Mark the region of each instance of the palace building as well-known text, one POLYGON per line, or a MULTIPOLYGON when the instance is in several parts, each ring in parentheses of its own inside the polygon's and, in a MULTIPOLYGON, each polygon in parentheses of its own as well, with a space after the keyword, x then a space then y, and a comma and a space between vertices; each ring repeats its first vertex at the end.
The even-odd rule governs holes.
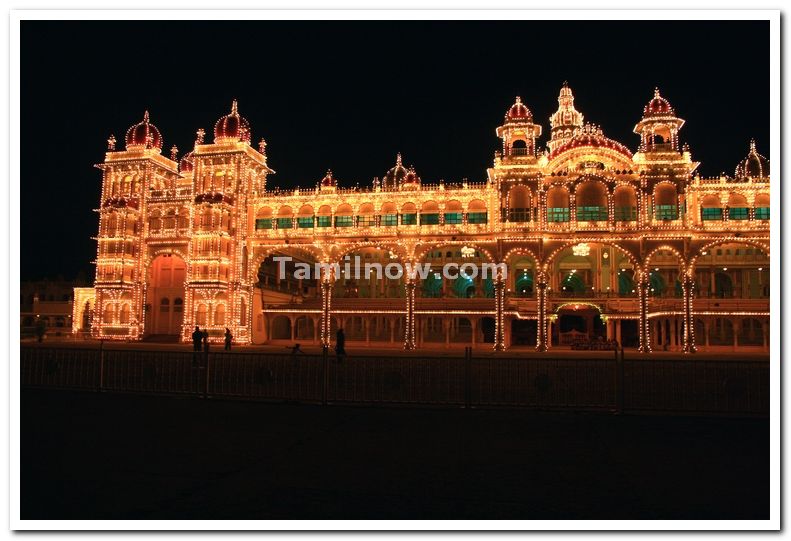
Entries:
POLYGON ((634 124, 636 150, 611 138, 575 108, 573 90, 564 83, 547 134, 518 96, 495 133, 502 143, 483 181, 427 182, 398 155, 393 166, 367 188, 345 187, 329 170, 314 186, 284 190, 269 188, 270 169, 264 140, 254 144, 251 125, 234 104, 209 135, 199 129, 193 149, 180 157, 176 148, 163 156, 164 138, 147 114, 127 131, 122 146, 111 136, 101 169, 103 176, 94 288, 74 289, 73 330, 104 339, 135 340, 171 336, 187 342, 196 324, 218 342, 229 327, 237 343, 330 344, 341 327, 348 342, 409 349, 475 346, 500 350, 514 348, 545 350, 592 340, 613 340, 644 352, 751 348, 769 350, 769 163, 752 142, 731 176, 702 178, 681 133, 685 122, 657 89, 634 124), (276 258, 287 256, 289 269, 297 263, 341 263, 358 255, 362 262, 430 263, 432 271, 426 278, 364 278, 330 268, 308 280, 279 274, 276 258), (485 277, 462 274, 449 280, 437 271, 447 263, 506 263, 508 273, 485 277))

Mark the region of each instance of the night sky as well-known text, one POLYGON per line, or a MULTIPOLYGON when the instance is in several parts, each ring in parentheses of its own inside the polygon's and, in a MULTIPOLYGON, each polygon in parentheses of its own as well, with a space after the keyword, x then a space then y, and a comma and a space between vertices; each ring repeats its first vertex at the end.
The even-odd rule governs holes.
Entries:
POLYGON ((762 154, 769 155, 769 22, 548 22, 307 22, 92 22, 23 21, 21 37, 21 279, 93 277, 98 217, 102 173, 92 166, 101 161, 111 132, 121 142, 129 125, 140 121, 146 108, 163 135, 165 155, 175 143, 182 154, 191 149, 197 128, 204 128, 210 141, 215 121, 229 111, 232 98, 238 98, 240 113, 251 122, 253 141, 266 137, 269 165, 278 172, 269 178, 269 187, 314 186, 329 167, 344 186, 369 185, 374 176, 382 176, 401 151, 406 165, 413 164, 424 181, 483 180, 499 143, 494 131, 518 94, 543 128, 542 147, 549 134, 548 116, 556 109, 559 87, 567 79, 586 120, 603 126, 605 134, 636 150, 638 138, 632 131, 656 85, 686 122, 680 141, 688 142, 704 176, 733 171, 737 162, 747 154, 749 138, 754 137, 762 154))

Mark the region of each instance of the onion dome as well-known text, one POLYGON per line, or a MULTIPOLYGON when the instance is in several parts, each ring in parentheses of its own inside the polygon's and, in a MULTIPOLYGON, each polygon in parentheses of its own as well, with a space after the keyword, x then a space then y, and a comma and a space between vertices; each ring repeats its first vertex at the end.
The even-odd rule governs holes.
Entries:
POLYGON ((415 187, 420 185, 421 179, 417 174, 413 166, 410 167, 405 176, 401 184, 404 187, 415 187))
POLYGON ((661 96, 658 88, 655 88, 654 96, 645 107, 643 117, 662 116, 675 116, 675 111, 667 100, 661 96))
POLYGON ((521 98, 517 96, 514 104, 509 109, 506 114, 506 121, 517 121, 532 122, 532 112, 521 102, 521 98))
POLYGON ((132 126, 127 130, 126 137, 126 147, 128 150, 133 149, 139 149, 143 148, 148 149, 155 148, 161 150, 163 143, 162 137, 159 130, 154 125, 149 122, 149 114, 146 110, 142 121, 132 126))
POLYGON ((738 164, 735 170, 735 176, 737 179, 760 178, 765 178, 769 176, 769 160, 765 157, 757 152, 755 140, 751 140, 750 145, 750 149, 747 157, 738 164))
POLYGON ((337 181, 333 177, 331 170, 328 170, 325 176, 321 181, 321 187, 324 188, 336 187, 337 181))
POLYGON ((550 161, 559 155, 570 150, 583 147, 606 148, 618 152, 630 160, 633 156, 631 151, 624 145, 616 141, 605 136, 601 128, 589 123, 584 125, 574 137, 569 141, 549 153, 548 158, 550 161))
POLYGON ((194 160, 193 153, 194 152, 190 151, 183 156, 179 162, 179 172, 183 174, 184 173, 188 173, 193 171, 194 167, 194 160))
POLYGON ((396 162, 395 166, 388 170, 382 179, 382 188, 397 188, 403 181, 407 175, 408 171, 402 164, 402 158, 400 153, 397 153, 396 162))
POLYGON ((243 141, 249 144, 251 140, 251 134, 250 125, 248 121, 238 113, 238 105, 236 100, 233 99, 231 113, 220 118, 215 125, 214 132, 215 136, 214 143, 222 143, 243 141))

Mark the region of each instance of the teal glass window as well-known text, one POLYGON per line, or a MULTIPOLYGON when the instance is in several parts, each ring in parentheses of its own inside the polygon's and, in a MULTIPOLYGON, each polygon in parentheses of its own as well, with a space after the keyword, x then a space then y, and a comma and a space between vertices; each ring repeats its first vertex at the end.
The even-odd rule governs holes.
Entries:
POLYGON ((316 217, 316 223, 317 227, 331 227, 331 216, 320 216, 316 217))
POLYGON ((632 206, 625 207, 614 207, 614 221, 636 221, 637 217, 637 211, 636 207, 632 206))
POLYGON ((569 208, 565 207, 561 207, 557 208, 547 207, 547 222, 568 222, 570 219, 570 212, 569 208))
POLYGON ((293 228, 293 222, 292 218, 288 217, 290 218, 277 218, 277 225, 278 229, 289 229, 293 228))
POLYGON ((462 222, 463 214, 460 212, 446 212, 444 215, 444 222, 447 224, 461 224, 462 222))
POLYGON ((531 208, 509 208, 508 211, 508 221, 513 222, 526 222, 530 221, 531 217, 531 208))
POLYGON ((602 206, 582 206, 577 208, 577 221, 607 221, 608 217, 607 208, 602 206))
POLYGON ((747 220, 749 217, 749 208, 745 207, 734 207, 728 209, 728 216, 730 220, 747 220))
POLYGON ((429 214, 421 214, 421 225, 439 225, 439 213, 431 213, 429 214))
POLYGON ((381 222, 380 220, 381 225, 386 226, 397 226, 398 222, 398 218, 397 214, 386 214, 381 216, 381 222))
POLYGON ((656 219, 661 220, 674 220, 678 219, 678 205, 656 205, 656 219))
POLYGON ((770 207, 755 207, 755 219, 760 220, 770 220, 770 207))
POLYGON ((273 220, 270 218, 261 218, 255 220, 255 230, 268 229, 272 229, 273 225, 273 220))
POLYGON ((712 207, 710 208, 702 208, 701 210, 702 220, 708 220, 706 221, 715 220, 723 220, 723 209, 719 207, 712 207))
POLYGON ((297 224, 298 228, 314 228, 314 218, 311 216, 307 217, 297 217, 297 224))
POLYGON ((372 215, 368 216, 357 216, 357 222, 358 226, 363 227, 368 227, 375 226, 376 221, 375 220, 375 216, 372 215))
POLYGON ((401 224, 404 225, 416 225, 417 223, 417 214, 415 213, 409 213, 405 214, 401 214, 401 224))
POLYGON ((335 227, 351 227, 354 225, 353 220, 354 216, 335 216, 335 227))
POLYGON ((488 223, 488 212, 471 212, 467 214, 468 223, 473 224, 484 224, 488 223))

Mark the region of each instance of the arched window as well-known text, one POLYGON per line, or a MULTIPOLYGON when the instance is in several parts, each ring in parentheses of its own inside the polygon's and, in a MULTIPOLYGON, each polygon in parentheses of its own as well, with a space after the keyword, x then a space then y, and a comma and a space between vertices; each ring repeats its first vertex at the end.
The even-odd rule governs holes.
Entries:
POLYGON ((427 201, 421 206, 420 219, 420 225, 439 225, 439 213, 438 204, 434 201, 427 201))
POLYGON ((170 303, 169 299, 166 297, 161 299, 160 304, 160 312, 165 313, 169 312, 170 308, 170 303))
POLYGON ((110 303, 105 305, 103 315, 103 324, 112 324, 114 316, 114 305, 110 303))
POLYGON ((121 307, 119 319, 121 324, 128 324, 130 321, 130 307, 129 303, 123 303, 121 307))
POLYGON ((280 209, 278 213, 277 222, 277 229, 289 229, 293 228, 293 211, 291 207, 287 205, 283 205, 280 209))
POLYGON ((488 223, 488 215, 485 202, 481 200, 473 200, 468 205, 467 222, 470 224, 484 224, 488 223))
POLYGON ((159 210, 154 210, 151 214, 149 220, 149 228, 151 233, 158 233, 161 228, 161 214, 159 210))
POLYGON ((569 197, 568 191, 564 187, 554 186, 547 193, 547 222, 567 222, 570 220, 569 197))
POLYGON ((207 308, 205 304, 199 304, 197 308, 196 315, 196 325, 207 325, 207 308))
POLYGON ((766 220, 770 219, 770 199, 768 194, 758 194, 755 199, 754 206, 755 220, 766 220))
POLYGON ((348 204, 342 204, 336 209, 335 218, 335 227, 352 227, 354 224, 353 208, 348 204))
POLYGON ((444 224, 456 225, 461 224, 463 220, 462 203, 456 200, 452 200, 447 202, 445 206, 444 219, 444 224))
POLYGON ((272 229, 273 225, 272 214, 272 210, 269 206, 258 209, 256 214, 255 225, 255 229, 258 230, 272 229))
POLYGON ((723 210, 720 199, 718 195, 711 194, 704 197, 701 202, 701 219, 705 221, 719 220, 723 220, 723 210))
POLYGON ((298 213, 297 220, 297 228, 314 228, 314 208, 310 205, 306 204, 301 207, 298 213))
POLYGON ((576 206, 576 215, 577 221, 608 221, 608 195, 606 186, 602 183, 594 180, 590 180, 582 183, 577 187, 575 200, 576 206))
POLYGON ((225 320, 226 308, 224 303, 216 305, 214 316, 214 325, 225 325, 225 320))
POLYGON ((381 226, 394 226, 398 225, 398 214, 396 204, 391 202, 387 202, 382 205, 380 213, 381 213, 380 222, 381 226))
POLYGON ((614 191, 613 195, 614 217, 614 221, 633 221, 637 220, 637 199, 635 189, 631 186, 622 185, 617 187, 614 191))
POLYGON ((509 192, 507 221, 511 222, 528 222, 531 218, 530 194, 527 187, 521 185, 513 187, 509 192))
POLYGON ((177 298, 174 299, 173 304, 173 309, 174 313, 181 313, 183 310, 183 299, 177 297, 177 298))
POLYGON ((655 189, 654 195, 655 205, 655 210, 654 215, 656 220, 677 220, 679 217, 678 200, 677 191, 675 185, 666 182, 658 185, 655 189))
POLYGON ((746 197, 741 194, 734 193, 729 196, 727 211, 729 220, 747 220, 749 217, 749 206, 746 197))
POLYGON ((374 207, 372 203, 365 203, 360 206, 359 213, 357 217, 357 225, 361 227, 371 227, 376 225, 376 219, 375 214, 374 207))
POLYGON ((189 211, 186 207, 179 210, 178 219, 178 228, 180 232, 186 231, 189 227, 189 211))
POLYGON ((322 227, 332 227, 332 208, 328 205, 322 205, 319 209, 316 220, 316 226, 321 228, 322 227))
POLYGON ((401 225, 417 225, 417 214, 416 207, 414 203, 407 203, 402 206, 401 211, 401 225))

